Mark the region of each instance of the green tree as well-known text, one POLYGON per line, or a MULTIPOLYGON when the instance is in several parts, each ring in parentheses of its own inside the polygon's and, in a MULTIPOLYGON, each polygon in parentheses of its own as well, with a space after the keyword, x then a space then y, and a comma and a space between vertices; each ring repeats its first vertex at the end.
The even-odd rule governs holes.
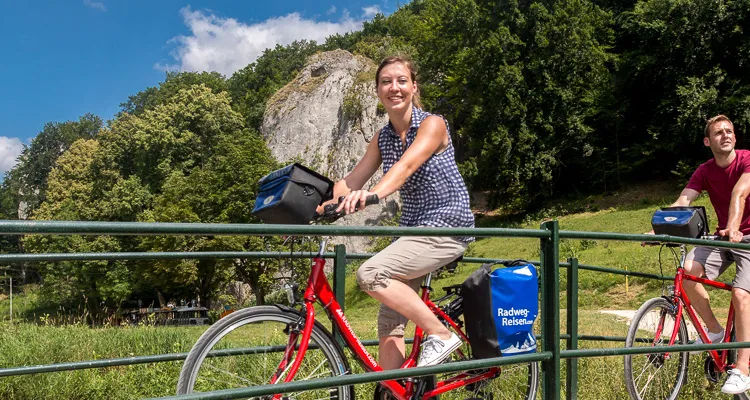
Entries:
POLYGON ((86 114, 77 121, 57 122, 46 123, 42 130, 22 152, 19 158, 19 162, 7 176, 4 185, 9 191, 9 198, 2 200, 9 202, 3 206, 18 210, 19 204, 27 215, 32 213, 45 200, 47 193, 47 179, 58 158, 78 139, 90 139, 94 138, 103 125, 102 120, 93 114, 86 114))
MULTIPOLYGON (((258 179, 276 167, 274 159, 258 134, 244 128, 242 115, 232 110, 228 92, 217 93, 202 84, 181 89, 171 97, 138 114, 123 113, 97 135, 97 140, 79 141, 59 159, 50 177, 51 190, 46 200, 32 216, 36 219, 124 221, 213 222, 249 222, 258 179)), ((56 301, 74 304, 86 297, 92 310, 94 304, 116 305, 136 293, 152 293, 191 297, 197 295, 206 303, 234 276, 233 261, 186 260, 171 262, 87 262, 63 263, 43 269, 44 285, 56 301)), ((200 251, 236 249, 252 250, 248 238, 206 237, 59 237, 33 236, 24 241, 32 252, 79 251, 200 251)))
MULTIPOLYGON (((66 261, 55 263, 39 263, 40 272, 43 278, 42 297, 48 304, 72 306, 84 303, 92 316, 98 316, 102 302, 118 304, 130 294, 130 282, 127 264, 121 261, 66 261)), ((98 212, 93 196, 95 183, 89 170, 99 145, 96 140, 80 139, 72 144, 70 148, 57 161, 55 168, 50 172, 48 197, 32 216, 34 219, 77 220, 97 220, 98 212)), ((107 252, 114 252, 123 250, 117 238, 106 236, 53 236, 31 235, 24 238, 24 246, 30 253, 107 252)))
MULTIPOLYGON (((215 147, 213 156, 203 165, 193 169, 187 174, 176 170, 165 181, 161 194, 154 199, 154 207, 142 216, 142 220, 170 222, 249 223, 258 222, 251 214, 257 192, 257 181, 277 166, 276 162, 259 135, 248 130, 241 130, 224 134, 215 147)), ((158 261, 141 271, 146 280, 158 288, 174 292, 177 288, 168 286, 189 283, 197 291, 183 294, 197 294, 202 299, 211 300, 235 275, 235 265, 246 266, 247 260, 206 260, 158 261)), ((260 250, 257 240, 246 237, 229 237, 219 236, 206 238, 188 237, 147 237, 142 240, 144 247, 159 251, 209 251, 224 250, 245 251, 260 250)), ((277 270, 266 270, 257 275, 245 274, 239 278, 247 278, 258 298, 262 299, 269 285, 267 278, 277 270)))
POLYGON ((609 66, 615 60, 608 50, 613 38, 611 15, 587 0, 536 1, 523 3, 501 3, 478 0, 432 0, 418 3, 419 16, 411 31, 422 69, 421 86, 426 102, 436 111, 446 114, 454 124, 457 146, 465 162, 461 170, 476 174, 466 177, 475 188, 494 190, 505 203, 520 209, 552 195, 557 185, 575 182, 582 176, 571 172, 585 170, 589 160, 598 156, 592 125, 602 111, 601 100, 610 89, 609 66))
MULTIPOLYGON (((622 33, 617 43, 622 62, 615 79, 617 83, 612 108, 616 117, 610 130, 615 130, 624 150, 623 155, 634 172, 648 171, 652 174, 667 175, 680 161, 688 165, 696 164, 711 155, 702 146, 704 119, 720 113, 728 115, 735 123, 737 132, 746 132, 750 126, 750 84, 745 67, 750 61, 750 38, 745 31, 750 22, 750 1, 688 0, 644 0, 636 3, 632 9, 622 12, 617 20, 622 33)), ((747 139, 741 136, 738 147, 748 147, 747 139)))
POLYGON ((136 115, 140 115, 146 110, 166 102, 181 90, 194 85, 204 85, 209 88, 215 93, 219 93, 227 90, 227 82, 223 75, 217 72, 167 72, 164 82, 161 82, 158 87, 150 87, 132 96, 128 96, 128 101, 120 104, 121 109, 121 113, 127 113, 136 115))

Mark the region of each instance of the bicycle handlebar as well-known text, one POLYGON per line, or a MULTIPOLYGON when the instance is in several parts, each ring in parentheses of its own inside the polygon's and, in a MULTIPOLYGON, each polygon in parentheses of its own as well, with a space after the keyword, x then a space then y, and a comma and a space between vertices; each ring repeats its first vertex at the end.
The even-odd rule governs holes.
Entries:
MULTIPOLYGON (((336 204, 332 203, 324 206, 324 211, 320 214, 316 212, 312 220, 314 222, 333 222, 346 215, 343 211, 341 212, 337 212, 336 209, 340 206, 343 201, 345 197, 341 196, 336 204)), ((380 200, 377 194, 374 194, 366 197, 365 204, 368 205, 374 205, 378 204, 380 200)), ((359 208, 357 203, 355 210, 359 208)))
MULTIPOLYGON (((706 240, 723 241, 727 241, 729 240, 728 236, 712 235, 702 235, 702 236, 697 239, 701 239, 706 240)), ((669 242, 649 241, 644 241, 643 244, 647 246, 656 246, 664 244, 670 244, 669 242)))

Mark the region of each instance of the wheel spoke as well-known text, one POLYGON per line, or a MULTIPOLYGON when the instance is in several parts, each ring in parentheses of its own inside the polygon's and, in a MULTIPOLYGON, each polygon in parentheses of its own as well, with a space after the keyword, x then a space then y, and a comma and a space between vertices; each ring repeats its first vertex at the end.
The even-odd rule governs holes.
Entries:
MULTIPOLYGON (((348 371, 347 362, 336 346, 329 334, 316 324, 309 339, 311 346, 305 354, 295 353, 291 360, 282 363, 289 340, 289 335, 283 332, 290 326, 300 327, 298 314, 268 306, 260 306, 249 309, 241 310, 217 322, 204 333, 189 354, 183 366, 178 385, 178 394, 210 391, 241 387, 256 386, 271 383, 273 376, 275 381, 301 381, 343 375, 348 371), (250 351, 242 355, 206 357, 209 352, 215 350, 230 350, 238 348, 268 349, 268 351, 250 351), (294 376, 290 379, 295 359, 300 362, 294 376)), ((285 395, 285 397, 309 400, 323 399, 350 400, 353 393, 351 386, 304 390, 285 395)))
MULTIPOLYGON (((661 353, 631 355, 625 357, 625 379, 628 392, 632 400, 652 400, 675 399, 686 378, 687 362, 687 353, 671 353, 669 357, 661 353)), ((678 329, 675 344, 683 344, 687 342, 687 331, 683 320, 679 326, 675 326, 676 320, 674 309, 665 298, 656 298, 648 301, 639 309, 632 321, 626 341, 626 345, 643 347, 664 345, 668 344, 674 329, 678 329), (649 340, 641 341, 644 337, 649 340)))

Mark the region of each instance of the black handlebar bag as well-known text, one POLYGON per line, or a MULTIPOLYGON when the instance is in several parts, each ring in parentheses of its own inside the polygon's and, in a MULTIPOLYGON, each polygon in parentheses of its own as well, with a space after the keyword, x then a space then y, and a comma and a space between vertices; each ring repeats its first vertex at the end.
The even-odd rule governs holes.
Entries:
POLYGON ((308 224, 312 219, 317 207, 322 203, 331 199, 333 195, 333 181, 298 163, 294 163, 268 174, 259 181, 259 191, 252 214, 267 223, 278 224, 308 224))
POLYGON ((680 207, 667 207, 657 210, 653 215, 651 223, 655 234, 662 234, 681 237, 692 238, 699 238, 708 232, 708 223, 705 208, 701 206, 684 206, 680 207))

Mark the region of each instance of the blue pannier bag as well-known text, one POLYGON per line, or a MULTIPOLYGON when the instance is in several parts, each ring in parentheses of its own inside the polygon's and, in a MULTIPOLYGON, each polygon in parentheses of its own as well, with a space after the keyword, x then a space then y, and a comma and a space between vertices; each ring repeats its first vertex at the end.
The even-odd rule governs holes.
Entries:
POLYGON ((280 224, 306 224, 310 222, 314 215, 317 206, 326 201, 332 199, 333 189, 333 181, 298 163, 294 163, 270 173, 260 180, 258 194, 252 214, 267 223, 280 224))
POLYGON ((484 264, 464 281, 461 288, 466 329, 474 358, 488 358, 532 353, 536 351, 537 345, 532 326, 538 315, 538 278, 536 269, 530 262, 519 260, 510 262, 504 262, 505 268, 491 269, 496 264, 484 264))
POLYGON ((693 238, 699 238, 707 233, 708 227, 708 222, 704 206, 678 206, 676 207, 665 207, 656 211, 652 217, 651 223, 655 234, 667 234, 665 235, 693 238))

